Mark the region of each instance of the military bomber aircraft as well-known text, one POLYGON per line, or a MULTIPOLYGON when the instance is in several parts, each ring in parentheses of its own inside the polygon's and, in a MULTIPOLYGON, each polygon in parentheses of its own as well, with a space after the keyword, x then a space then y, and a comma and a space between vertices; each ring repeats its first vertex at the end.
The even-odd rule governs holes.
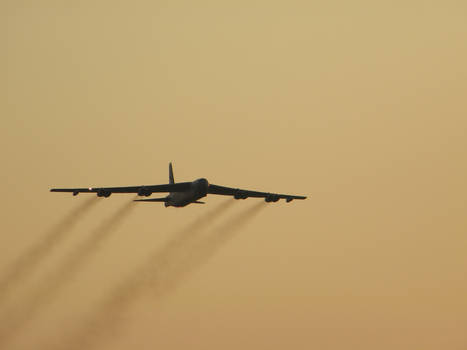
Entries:
POLYGON ((108 197, 113 193, 135 193, 141 196, 150 197, 153 193, 170 192, 166 197, 160 198, 137 199, 134 201, 147 202, 163 202, 165 206, 182 207, 192 203, 205 204, 198 199, 200 199, 210 194, 232 196, 236 199, 245 199, 251 197, 260 198, 264 198, 266 202, 276 202, 284 198, 287 203, 295 199, 305 199, 307 197, 292 195, 253 191, 210 184, 204 177, 191 182, 183 182, 175 183, 173 172, 172 163, 169 163, 169 183, 167 184, 118 187, 100 187, 78 188, 52 188, 50 192, 70 192, 75 196, 81 193, 96 193, 98 197, 108 197))

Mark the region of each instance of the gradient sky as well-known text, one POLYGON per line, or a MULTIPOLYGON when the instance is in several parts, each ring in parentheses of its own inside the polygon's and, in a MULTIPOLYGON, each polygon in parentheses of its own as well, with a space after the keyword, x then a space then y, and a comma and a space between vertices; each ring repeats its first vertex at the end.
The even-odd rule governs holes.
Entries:
POLYGON ((467 161, 467 6, 465 1, 228 1, 29 1, 3 1, 0 5, 2 25, 0 150, 2 173, 0 287, 0 345, 12 350, 89 348, 104 349, 336 349, 467 349, 467 161), (48 193, 50 187, 157 184, 168 182, 168 161, 173 161, 176 182, 205 177, 212 183, 256 190, 308 195, 309 200, 260 205, 256 199, 226 203, 226 197, 208 196, 206 205, 192 205, 182 209, 165 208, 159 203, 136 203, 129 208, 130 194, 89 201, 89 196, 48 193))

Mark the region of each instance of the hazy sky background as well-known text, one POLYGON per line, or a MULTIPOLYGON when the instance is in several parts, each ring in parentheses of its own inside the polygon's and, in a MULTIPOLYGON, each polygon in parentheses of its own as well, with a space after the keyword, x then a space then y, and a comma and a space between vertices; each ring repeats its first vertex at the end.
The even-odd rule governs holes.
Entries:
POLYGON ((286 349, 465 349, 467 345, 467 184, 467 6, 465 1, 195 1, 4 1, 0 4, 2 88, 0 142, 2 197, 1 207, 0 302, 0 347, 14 350, 87 348, 106 349, 286 349), (205 177, 214 184, 312 196, 308 200, 260 205, 256 199, 228 202, 221 196, 207 196, 207 204, 177 209, 154 203, 127 204, 133 195, 117 195, 88 202, 90 196, 48 193, 50 187, 131 185, 167 183, 168 162, 173 160, 176 182, 205 177))

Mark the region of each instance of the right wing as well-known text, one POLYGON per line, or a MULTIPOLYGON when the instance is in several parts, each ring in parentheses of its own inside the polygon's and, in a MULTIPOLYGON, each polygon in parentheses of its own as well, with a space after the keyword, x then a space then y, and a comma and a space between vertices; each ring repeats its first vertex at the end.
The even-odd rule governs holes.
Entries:
POLYGON ((153 193, 166 192, 185 192, 191 188, 191 182, 180 182, 182 183, 154 185, 140 186, 114 187, 101 187, 79 188, 53 188, 49 191, 54 192, 70 192, 74 195, 81 193, 97 193, 98 196, 103 197, 107 197, 114 193, 136 193, 141 196, 148 196, 153 193))
POLYGON ((288 203, 294 199, 306 199, 307 197, 303 196, 299 196, 293 195, 262 192, 246 190, 237 188, 233 188, 210 184, 208 189, 208 193, 212 194, 232 196, 237 199, 245 199, 249 197, 264 198, 268 202, 275 202, 281 199, 285 199, 288 203))

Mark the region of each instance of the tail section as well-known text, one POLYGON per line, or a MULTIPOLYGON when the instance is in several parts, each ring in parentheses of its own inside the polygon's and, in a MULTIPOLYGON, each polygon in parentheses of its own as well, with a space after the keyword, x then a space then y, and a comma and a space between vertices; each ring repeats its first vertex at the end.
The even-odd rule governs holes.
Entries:
POLYGON ((170 161, 169 166, 169 184, 173 184, 175 183, 174 178, 172 164, 170 161))

